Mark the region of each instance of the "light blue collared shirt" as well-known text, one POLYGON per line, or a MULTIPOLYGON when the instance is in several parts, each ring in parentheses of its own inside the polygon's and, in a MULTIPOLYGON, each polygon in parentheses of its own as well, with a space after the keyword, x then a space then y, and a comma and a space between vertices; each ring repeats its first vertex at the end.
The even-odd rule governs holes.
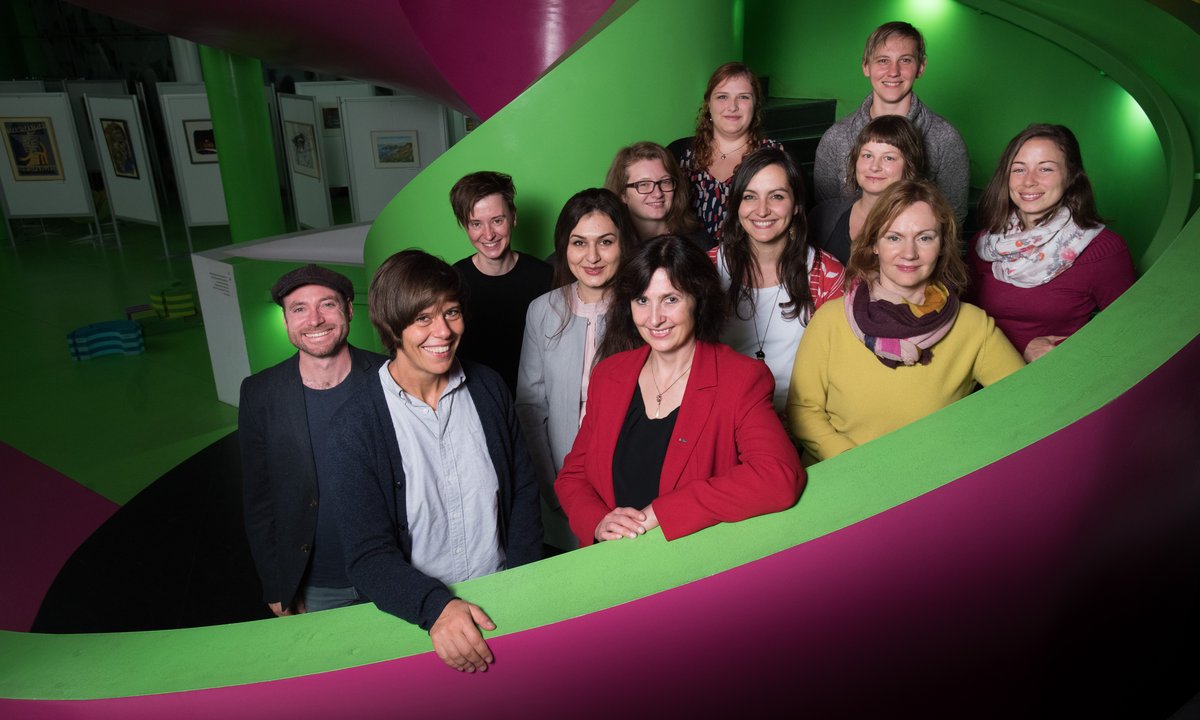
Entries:
POLYGON ((385 363, 378 372, 399 446, 406 480, 405 495, 408 525, 412 543, 411 566, 449 585, 505 569, 505 556, 499 540, 498 513, 498 478, 492 463, 477 410, 465 384, 466 376, 456 360, 449 373, 449 380, 438 401, 436 410, 401 388, 391 376, 385 363))

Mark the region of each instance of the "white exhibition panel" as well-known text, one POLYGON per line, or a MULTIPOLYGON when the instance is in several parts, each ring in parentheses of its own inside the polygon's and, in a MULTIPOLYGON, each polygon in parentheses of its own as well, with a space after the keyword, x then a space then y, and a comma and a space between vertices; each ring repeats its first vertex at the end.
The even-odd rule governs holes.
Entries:
POLYGON ((215 154, 211 159, 194 149, 196 125, 206 123, 211 127, 211 118, 206 94, 165 94, 160 96, 163 113, 163 119, 170 148, 176 181, 184 212, 184 221, 191 226, 228 224, 228 217, 218 163, 215 154), (201 158, 199 163, 192 158, 201 158))
POLYGON ((20 93, 25 94, 46 92, 45 83, 41 80, 9 80, 5 81, 0 81, 0 93, 20 93))
POLYGON ((64 89, 70 100, 85 164, 89 172, 99 172, 97 147, 101 140, 92 134, 92 129, 89 122, 84 100, 84 95, 125 95, 128 89, 123 81, 91 81, 77 80, 75 81, 64 81, 64 89))
POLYGON ((232 265, 218 258, 205 257, 206 253, 194 253, 191 257, 198 297, 204 322, 204 328, 219 401, 238 406, 241 380, 251 374, 235 279, 232 265))
POLYGON ((295 94, 308 96, 317 100, 318 116, 321 120, 321 139, 323 154, 328 172, 327 187, 348 187, 349 177, 346 167, 345 144, 340 122, 335 124, 331 120, 340 116, 339 99, 344 98, 354 98, 373 97, 375 90, 371 84, 354 81, 315 81, 295 83, 295 94))
POLYGON ((216 387, 218 400, 237 407, 239 399, 241 381, 251 373, 231 259, 246 258, 266 260, 362 265, 365 240, 370 227, 369 222, 297 233, 251 242, 235 244, 192 255, 192 263, 216 387))
POLYGON ((1 151, 0 186, 3 190, 6 212, 9 218, 23 217, 94 216, 91 191, 78 140, 68 96, 64 93, 42 93, 38 94, 0 94, 0 115, 4 124, 0 129, 5 147, 1 151), (48 170, 43 178, 32 175, 21 178, 29 154, 36 152, 47 161, 37 165, 48 170), (13 147, 26 140, 38 144, 38 150, 13 147))
POLYGON ((329 227, 333 224, 328 184, 328 167, 322 149, 318 111, 315 98, 279 93, 278 99, 281 122, 281 137, 297 220, 300 227, 319 228, 329 227))
POLYGON ((97 139, 98 158, 113 215, 118 218, 160 225, 153 174, 136 97, 131 95, 113 96, 89 96, 85 97, 92 133, 97 139))
POLYGON ((446 113, 444 106, 416 97, 384 97, 342 99, 341 122, 346 144, 353 221, 373 220, 394 196, 425 167, 449 148, 446 113), (403 154, 388 155, 389 148, 403 148, 403 154))

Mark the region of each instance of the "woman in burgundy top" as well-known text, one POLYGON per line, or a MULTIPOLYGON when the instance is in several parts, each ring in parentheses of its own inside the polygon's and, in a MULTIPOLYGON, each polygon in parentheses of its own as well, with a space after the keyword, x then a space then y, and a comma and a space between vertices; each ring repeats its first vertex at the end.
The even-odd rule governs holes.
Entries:
POLYGON ((980 232, 974 240, 972 257, 975 280, 975 302, 991 316, 1028 363, 1034 361, 1083 326, 1096 311, 1103 310, 1136 280, 1132 260, 1123 239, 1104 226, 1095 206, 1092 188, 1083 167, 1078 141, 1070 130, 1062 125, 1032 124, 1010 141, 979 203, 980 232))

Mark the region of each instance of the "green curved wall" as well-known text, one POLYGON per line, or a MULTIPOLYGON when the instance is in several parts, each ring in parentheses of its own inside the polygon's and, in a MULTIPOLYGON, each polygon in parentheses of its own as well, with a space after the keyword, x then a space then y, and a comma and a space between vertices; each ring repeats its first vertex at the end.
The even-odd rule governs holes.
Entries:
POLYGON ((731 24, 734 3, 729 0, 682 1, 657 0, 619 3, 600 22, 612 21, 516 99, 445 153, 400 192, 378 217, 366 239, 365 262, 371 271, 394 251, 419 246, 452 262, 473 252, 449 207, 448 193, 455 180, 476 170, 496 170, 512 174, 517 190, 518 224, 514 237, 515 248, 544 258, 552 249, 552 228, 563 203, 578 190, 602 185, 610 160, 620 147, 645 139, 666 143, 692 132, 702 90, 713 68, 735 58, 731 24))

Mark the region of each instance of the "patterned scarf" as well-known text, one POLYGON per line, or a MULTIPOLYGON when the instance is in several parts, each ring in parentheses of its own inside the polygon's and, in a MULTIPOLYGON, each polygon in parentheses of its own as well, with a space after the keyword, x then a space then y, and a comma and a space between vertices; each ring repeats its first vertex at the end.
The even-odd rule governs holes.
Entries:
POLYGON ((1095 237, 1104 229, 1104 225, 1084 230, 1075 223, 1067 207, 1061 207, 1048 220, 1028 230, 1022 230, 1019 216, 1013 212, 1004 233, 981 233, 976 245, 976 252, 981 259, 992 263, 992 272, 996 279, 1025 289, 1045 284, 1070 268, 1095 237))
POLYGON ((845 313, 853 334, 886 366, 893 369, 901 365, 928 364, 933 356, 931 348, 947 334, 953 326, 959 307, 959 299, 940 284, 930 284, 925 288, 925 303, 917 307, 882 287, 876 277, 867 282, 855 280, 847 291, 844 303, 845 313))

